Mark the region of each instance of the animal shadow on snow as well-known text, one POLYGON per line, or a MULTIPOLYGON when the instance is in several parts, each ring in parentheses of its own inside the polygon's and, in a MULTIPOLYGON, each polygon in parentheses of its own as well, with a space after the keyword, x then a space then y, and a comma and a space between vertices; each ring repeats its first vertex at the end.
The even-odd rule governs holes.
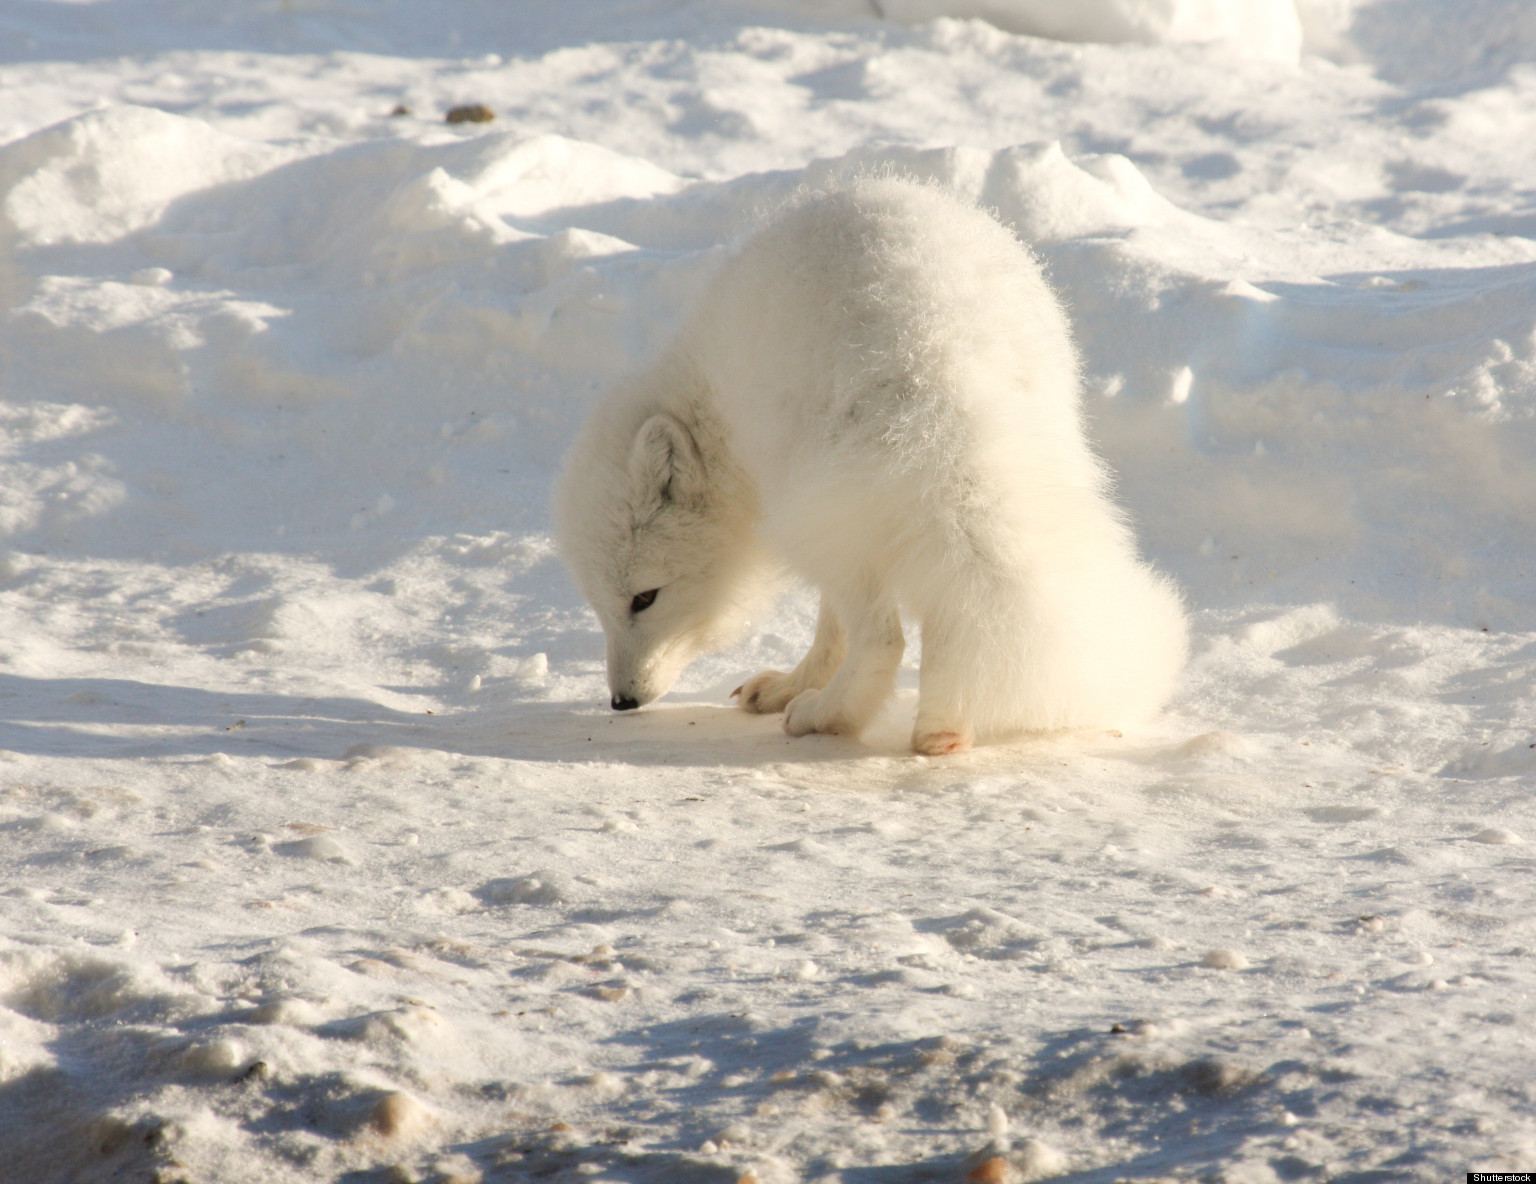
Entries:
POLYGON ((629 764, 752 768, 774 761, 839 762, 873 754, 869 746, 841 737, 788 738, 775 717, 750 716, 730 707, 687 703, 618 716, 605 707, 520 700, 488 693, 478 697, 472 707, 433 714, 397 709, 361 697, 288 695, 259 692, 219 691, 114 678, 35 678, 0 673, 0 749, 34 756, 99 759, 254 757, 283 762, 300 758, 340 761, 377 756, 388 749, 461 756, 569 762, 622 760, 629 764))

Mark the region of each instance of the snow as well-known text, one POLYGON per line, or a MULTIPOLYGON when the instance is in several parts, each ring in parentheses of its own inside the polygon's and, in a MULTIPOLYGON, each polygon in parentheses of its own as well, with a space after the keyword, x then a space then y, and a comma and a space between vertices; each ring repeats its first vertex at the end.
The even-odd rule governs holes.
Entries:
POLYGON ((0 13, 0 1179, 24 1181, 638 1181, 1411 1180, 1536 1165, 1531 1028, 1536 1018, 1536 719, 1536 25, 1522 0, 1144 3, 548 2, 25 0, 0 13), (1182 582, 1195 616, 1195 655, 1170 711, 1140 732, 1028 740, 935 760, 905 752, 916 683, 864 739, 798 738, 726 705, 742 675, 795 660, 814 627, 814 600, 798 591, 733 652, 703 661, 653 710, 607 711, 601 635, 549 543, 548 490, 566 443, 602 386, 667 338, 721 249, 798 185, 873 167, 937 178, 993 208, 1038 248, 1073 311, 1093 432, 1151 557, 1182 582), (458 103, 489 105, 492 123, 444 124, 458 103))
POLYGON ((1009 31, 1072 41, 1218 44, 1242 57, 1258 57, 1295 64, 1303 44, 1303 27, 1293 0, 1082 0, 1071 4, 1047 0, 882 0, 878 10, 893 21, 914 22, 943 17, 977 17, 1009 31))

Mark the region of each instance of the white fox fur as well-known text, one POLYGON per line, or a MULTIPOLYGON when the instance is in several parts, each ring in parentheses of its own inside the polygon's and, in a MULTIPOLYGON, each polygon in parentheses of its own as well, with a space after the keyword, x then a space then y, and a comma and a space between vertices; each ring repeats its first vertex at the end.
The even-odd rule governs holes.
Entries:
POLYGON ((923 652, 913 749, 930 755, 1021 732, 1131 724, 1157 710, 1169 694, 1186 657, 1186 622, 1175 588, 1138 558, 1132 536, 1109 497, 1107 472, 1086 441, 1078 399, 1078 366, 1066 318, 1030 252, 987 214, 930 185, 883 177, 797 198, 723 264, 680 333, 658 360, 601 400, 572 447, 556 498, 561 550, 607 632, 609 682, 616 709, 642 705, 665 693, 690 659, 728 644, 783 565, 821 590, 821 614, 812 649, 792 673, 761 672, 740 688, 744 710, 785 713, 790 734, 860 732, 892 694, 904 643, 900 612, 920 622, 923 652))

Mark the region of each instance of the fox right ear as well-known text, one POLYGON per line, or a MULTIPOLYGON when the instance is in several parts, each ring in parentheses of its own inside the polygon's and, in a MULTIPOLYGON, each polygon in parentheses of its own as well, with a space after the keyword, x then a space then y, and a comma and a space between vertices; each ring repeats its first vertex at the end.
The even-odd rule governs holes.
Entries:
POLYGON ((671 415, 658 414, 645 421, 638 433, 631 452, 629 467, 636 491, 642 503, 659 505, 671 501, 691 501, 701 497, 705 486, 702 460, 692 435, 680 421, 671 415))

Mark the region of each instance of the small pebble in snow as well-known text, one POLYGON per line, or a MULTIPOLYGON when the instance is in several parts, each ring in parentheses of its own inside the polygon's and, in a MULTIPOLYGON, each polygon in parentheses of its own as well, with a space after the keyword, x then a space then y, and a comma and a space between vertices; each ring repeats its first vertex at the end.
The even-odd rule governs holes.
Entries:
POLYGON ((984 1160, 969 1171, 966 1176, 967 1184, 1009 1184, 1017 1178, 1004 1156, 993 1156, 984 1160))
POLYGON ((1241 970, 1249 968, 1250 962, 1243 954, 1235 950, 1219 948, 1208 951, 1204 956, 1201 963, 1205 967, 1214 969, 1231 970, 1241 970))
POLYGON ((1501 828, 1487 828, 1472 836, 1473 841, 1493 845, 1511 845, 1523 842, 1522 837, 1512 831, 1501 828))
POLYGON ((407 1137, 425 1128, 431 1121, 431 1115, 422 1104, 408 1094, 398 1092, 385 1095, 375 1105, 369 1115, 369 1124, 380 1134, 388 1138, 407 1137))

